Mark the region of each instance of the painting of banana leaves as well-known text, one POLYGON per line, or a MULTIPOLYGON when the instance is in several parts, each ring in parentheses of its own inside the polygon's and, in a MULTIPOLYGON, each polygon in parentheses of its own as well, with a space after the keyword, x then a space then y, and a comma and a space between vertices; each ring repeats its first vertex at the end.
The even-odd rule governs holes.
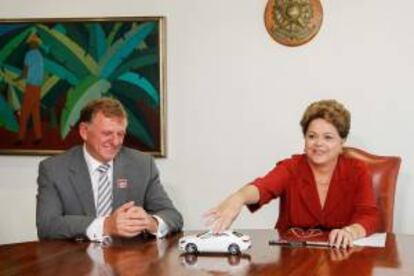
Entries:
POLYGON ((0 154, 52 154, 60 152, 82 142, 78 133, 77 126, 81 109, 90 101, 102 97, 112 97, 118 99, 124 106, 128 115, 128 127, 124 145, 158 156, 165 156, 165 21, 164 17, 123 17, 99 19, 90 18, 82 19, 46 19, 0 20, 0 154))

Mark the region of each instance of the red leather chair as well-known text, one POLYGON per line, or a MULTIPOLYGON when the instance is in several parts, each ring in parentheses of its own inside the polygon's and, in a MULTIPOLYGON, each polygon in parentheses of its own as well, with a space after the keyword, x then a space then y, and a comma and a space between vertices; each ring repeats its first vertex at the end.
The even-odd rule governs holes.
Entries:
POLYGON ((382 156, 374 155, 359 149, 350 147, 344 147, 344 155, 364 161, 368 165, 371 170, 372 176, 373 187, 380 213, 380 223, 379 232, 392 232, 393 228, 393 215, 395 191, 397 179, 401 161, 401 157, 389 156, 382 156))

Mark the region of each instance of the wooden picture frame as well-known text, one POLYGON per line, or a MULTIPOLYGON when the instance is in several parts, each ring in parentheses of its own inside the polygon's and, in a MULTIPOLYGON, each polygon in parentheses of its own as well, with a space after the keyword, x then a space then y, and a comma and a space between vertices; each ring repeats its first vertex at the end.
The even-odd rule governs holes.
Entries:
POLYGON ((166 80, 165 72, 166 66, 165 17, 116 17, 112 18, 63 18, 0 20, 0 154, 16 154, 31 155, 56 154, 82 142, 78 133, 77 126, 80 110, 88 101, 102 97, 113 97, 121 101, 128 113, 128 127, 124 145, 161 157, 166 157, 166 126, 165 122, 166 80), (29 52, 37 46, 37 51, 36 66, 28 66, 29 52), (40 90, 40 98, 28 100, 24 95, 29 95, 33 87, 40 90), (31 84, 30 78, 35 79, 34 75, 43 80, 38 84, 31 84), (43 66, 38 65, 42 59, 43 66))

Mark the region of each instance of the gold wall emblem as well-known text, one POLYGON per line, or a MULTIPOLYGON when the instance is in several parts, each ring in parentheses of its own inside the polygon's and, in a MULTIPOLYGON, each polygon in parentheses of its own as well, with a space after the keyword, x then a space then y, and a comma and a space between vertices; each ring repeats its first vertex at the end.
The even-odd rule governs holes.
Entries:
POLYGON ((281 44, 288 46, 299 46, 311 40, 316 35, 320 28, 322 22, 323 12, 321 4, 319 0, 269 0, 266 6, 265 13, 265 25, 268 32, 274 40, 281 44))

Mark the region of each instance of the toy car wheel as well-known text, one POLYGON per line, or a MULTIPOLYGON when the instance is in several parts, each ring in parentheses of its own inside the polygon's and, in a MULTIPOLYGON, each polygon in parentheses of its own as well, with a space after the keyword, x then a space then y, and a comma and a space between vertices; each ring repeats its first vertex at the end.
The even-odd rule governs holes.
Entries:
POLYGON ((188 253, 192 254, 197 252, 197 247, 194 243, 190 243, 188 244, 187 244, 185 248, 187 253, 188 253))
POLYGON ((228 250, 230 254, 235 255, 239 254, 240 253, 240 249, 238 245, 234 243, 233 243, 229 245, 228 250))

